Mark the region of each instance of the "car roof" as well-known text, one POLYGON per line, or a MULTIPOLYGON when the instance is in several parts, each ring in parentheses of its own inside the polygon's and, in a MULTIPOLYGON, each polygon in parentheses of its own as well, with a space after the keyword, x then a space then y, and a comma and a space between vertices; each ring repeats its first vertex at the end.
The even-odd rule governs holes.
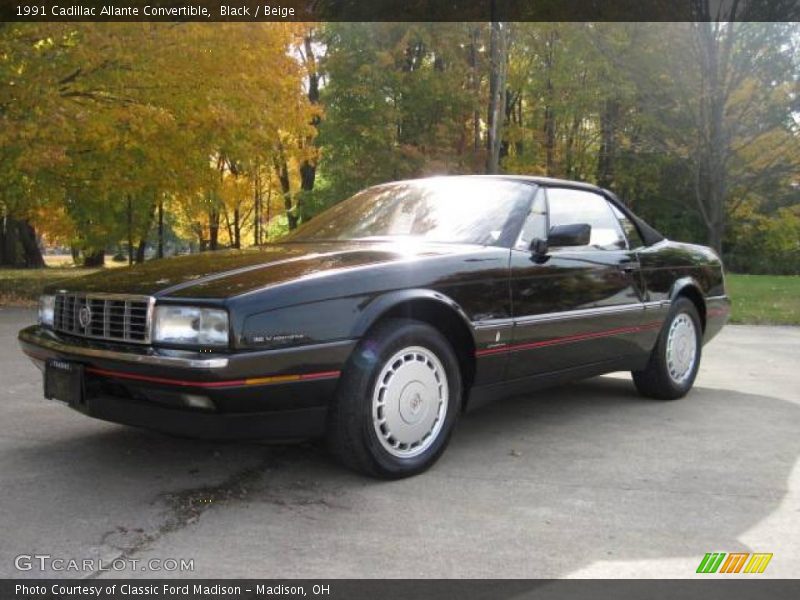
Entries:
POLYGON ((613 192, 595 185, 584 182, 538 176, 501 174, 492 175, 444 175, 390 182, 382 185, 389 185, 397 183, 420 183, 434 179, 477 179, 515 182, 538 186, 563 187, 593 192, 604 196, 630 219, 635 223, 641 235, 647 244, 651 245, 665 239, 663 235, 631 211, 613 192))
POLYGON ((541 186, 550 186, 567 187, 606 194, 610 192, 593 184, 585 182, 561 179, 541 176, 502 174, 494 174, 490 175, 482 174, 466 174, 464 175, 433 175, 428 177, 389 182, 380 185, 387 185, 395 183, 419 183, 434 179, 472 179, 506 181, 511 181, 541 186))

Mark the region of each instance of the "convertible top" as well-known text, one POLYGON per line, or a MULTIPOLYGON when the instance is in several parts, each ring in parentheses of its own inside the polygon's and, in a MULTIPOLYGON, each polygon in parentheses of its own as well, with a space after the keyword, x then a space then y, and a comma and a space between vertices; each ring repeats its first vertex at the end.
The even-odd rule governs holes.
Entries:
MULTIPOLYGON (((540 186, 548 186, 567 187, 597 193, 606 197, 636 225, 643 240, 649 246, 667 239, 663 235, 632 212, 613 192, 590 183, 554 178, 538 176, 496 174, 498 175, 446 175, 433 177, 494 179, 519 182, 540 186)), ((423 181, 428 178, 420 178, 408 181, 423 181)))

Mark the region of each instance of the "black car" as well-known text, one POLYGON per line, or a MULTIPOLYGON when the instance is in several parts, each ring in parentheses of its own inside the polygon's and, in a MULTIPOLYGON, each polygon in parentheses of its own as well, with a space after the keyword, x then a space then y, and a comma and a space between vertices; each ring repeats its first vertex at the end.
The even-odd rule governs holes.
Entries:
POLYGON ((44 372, 44 394, 96 418, 182 435, 211 438, 290 439, 324 436, 344 464, 377 477, 402 477, 425 470, 442 454, 460 412, 489 398, 613 371, 629 370, 640 393, 658 399, 681 398, 692 388, 703 347, 725 324, 730 307, 719 257, 706 247, 669 241, 630 212, 612 193, 591 185, 536 177, 458 176, 395 182, 366 189, 314 218, 278 243, 246 250, 178 257, 75 279, 47 290, 40 303, 39 324, 20 331, 21 347, 44 372))

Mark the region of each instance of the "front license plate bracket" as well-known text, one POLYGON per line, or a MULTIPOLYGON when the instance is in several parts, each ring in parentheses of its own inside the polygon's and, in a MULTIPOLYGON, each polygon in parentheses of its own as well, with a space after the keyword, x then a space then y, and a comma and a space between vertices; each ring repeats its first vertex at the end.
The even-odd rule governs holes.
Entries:
POLYGON ((48 359, 45 364, 44 383, 44 396, 48 399, 61 401, 73 407, 84 403, 84 368, 82 364, 56 359, 48 359))

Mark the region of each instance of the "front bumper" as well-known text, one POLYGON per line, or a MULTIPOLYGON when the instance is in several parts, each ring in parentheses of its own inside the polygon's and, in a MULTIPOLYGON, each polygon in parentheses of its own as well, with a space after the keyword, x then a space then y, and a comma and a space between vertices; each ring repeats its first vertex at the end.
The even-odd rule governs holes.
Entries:
POLYGON ((349 340, 275 350, 221 354, 211 354, 102 343, 60 335, 46 328, 32 326, 20 331, 19 342, 24 352, 42 369, 46 359, 59 359, 83 364, 85 374, 85 396, 83 404, 72 407, 94 418, 186 436, 213 439, 285 439, 316 436, 323 433, 328 402, 334 393, 342 369, 357 341, 349 340))

